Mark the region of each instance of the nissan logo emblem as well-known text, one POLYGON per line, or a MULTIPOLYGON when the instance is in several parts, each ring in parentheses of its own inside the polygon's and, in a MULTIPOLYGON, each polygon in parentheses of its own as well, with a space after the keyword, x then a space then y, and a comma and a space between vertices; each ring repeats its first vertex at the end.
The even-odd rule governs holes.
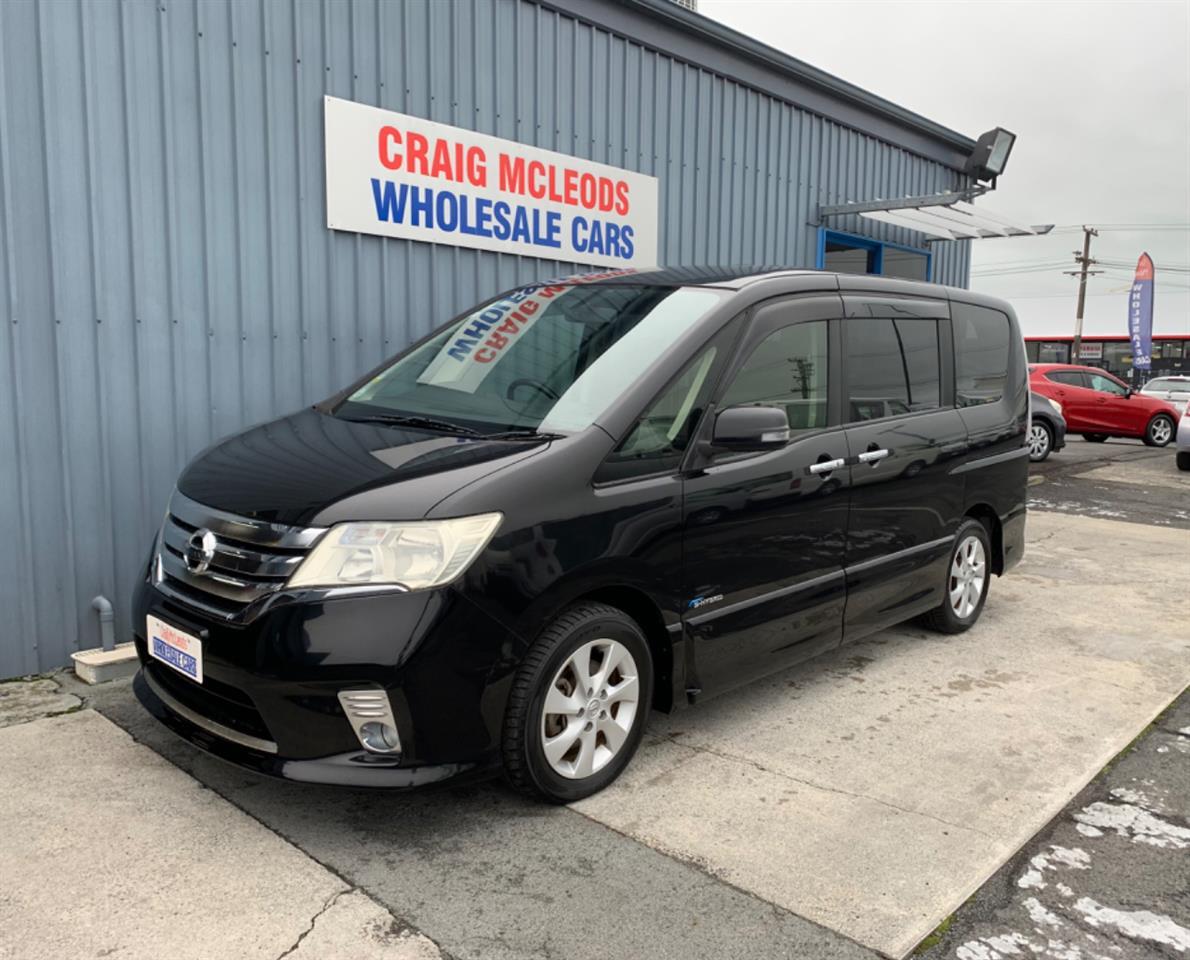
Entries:
POLYGON ((199 529, 192 534, 188 540, 184 553, 184 560, 187 570, 195 574, 205 573, 214 557, 217 544, 217 539, 211 531, 206 529, 199 529))

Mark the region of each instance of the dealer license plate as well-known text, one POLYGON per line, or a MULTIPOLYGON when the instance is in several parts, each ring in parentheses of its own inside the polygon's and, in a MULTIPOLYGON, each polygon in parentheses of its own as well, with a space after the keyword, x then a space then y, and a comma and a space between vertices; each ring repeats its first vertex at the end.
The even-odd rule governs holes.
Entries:
POLYGON ((177 628, 153 616, 147 616, 146 633, 150 656, 197 682, 202 684, 203 676, 202 644, 200 639, 177 628))

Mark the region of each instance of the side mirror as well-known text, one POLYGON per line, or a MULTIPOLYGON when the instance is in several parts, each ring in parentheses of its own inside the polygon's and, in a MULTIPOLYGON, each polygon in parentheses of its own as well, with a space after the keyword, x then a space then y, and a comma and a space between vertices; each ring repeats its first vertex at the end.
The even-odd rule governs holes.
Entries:
POLYGON ((742 405, 725 408, 716 415, 711 442, 713 446, 739 451, 752 451, 779 448, 789 441, 790 429, 786 411, 778 407, 759 405, 742 405))

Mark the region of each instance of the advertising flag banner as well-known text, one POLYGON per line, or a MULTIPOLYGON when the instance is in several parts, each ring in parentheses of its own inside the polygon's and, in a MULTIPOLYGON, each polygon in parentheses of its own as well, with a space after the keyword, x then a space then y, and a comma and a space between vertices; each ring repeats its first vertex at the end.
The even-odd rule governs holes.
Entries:
POLYGON ((1148 371, 1151 367, 1154 284, 1154 264, 1147 253, 1142 253, 1138 261, 1132 286, 1129 296, 1128 319, 1128 326, 1132 347, 1134 369, 1148 371))
POLYGON ((329 96, 324 98, 327 225, 333 229, 602 266, 637 268, 656 265, 658 245, 658 181, 654 177, 476 132, 329 96))

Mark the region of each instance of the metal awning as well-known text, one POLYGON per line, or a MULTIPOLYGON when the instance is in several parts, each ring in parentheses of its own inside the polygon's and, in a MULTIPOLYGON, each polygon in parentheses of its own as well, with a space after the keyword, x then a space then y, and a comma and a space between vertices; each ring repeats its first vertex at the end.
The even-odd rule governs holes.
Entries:
POLYGON ((1042 235, 1051 231, 1054 225, 1025 225, 974 206, 970 201, 972 193, 955 193, 823 206, 819 208, 819 218, 856 214, 867 219, 919 232, 938 239, 953 240, 1042 235))

